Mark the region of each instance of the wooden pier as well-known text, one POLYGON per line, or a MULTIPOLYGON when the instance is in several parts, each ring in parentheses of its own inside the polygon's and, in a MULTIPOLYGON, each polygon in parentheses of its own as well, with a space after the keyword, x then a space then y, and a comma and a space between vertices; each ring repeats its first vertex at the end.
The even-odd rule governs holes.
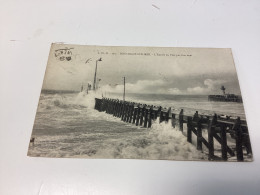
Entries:
POLYGON ((159 122, 170 122, 175 129, 176 125, 180 131, 186 131, 187 139, 188 142, 192 143, 192 139, 196 139, 197 143, 196 149, 204 152, 208 154, 208 160, 214 160, 227 161, 228 158, 236 156, 237 161, 244 161, 244 155, 252 155, 251 145, 246 120, 241 120, 240 117, 234 117, 219 115, 201 115, 196 111, 193 116, 185 115, 183 108, 179 113, 175 113, 175 110, 171 108, 165 108, 156 106, 137 103, 113 99, 105 98, 100 99, 96 98, 95 101, 95 109, 101 112, 105 112, 119 118, 123 121, 147 128, 151 128, 154 121, 159 117, 159 122), (218 142, 221 147, 221 156, 216 154, 215 142, 218 142), (229 146, 227 140, 227 136, 231 137, 235 143, 233 147, 229 146), (207 149, 203 151, 203 146, 207 149), (205 132, 207 132, 207 136, 205 136, 205 132), (204 131, 204 137, 202 136, 204 131))

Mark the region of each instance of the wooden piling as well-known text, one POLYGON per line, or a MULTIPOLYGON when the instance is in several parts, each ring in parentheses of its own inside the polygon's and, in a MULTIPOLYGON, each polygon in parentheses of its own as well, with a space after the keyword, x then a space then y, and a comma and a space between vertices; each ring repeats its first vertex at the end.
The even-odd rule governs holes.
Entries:
POLYGON ((128 122, 131 123, 132 121, 134 109, 134 105, 132 102, 130 106, 129 115, 128 122))
POLYGON ((121 118, 122 117, 123 107, 124 105, 122 101, 120 101, 119 114, 119 116, 117 117, 121 118))
POLYGON ((159 117, 157 116, 161 116, 160 115, 162 108, 160 105, 157 111, 156 110, 155 120, 159 117))
POLYGON ((192 127, 193 129, 192 121, 192 117, 188 116, 187 123, 187 141, 191 143, 192 143, 192 127))
POLYGON ((166 115, 165 121, 168 123, 168 122, 171 117, 170 118, 171 112, 171 107, 169 107, 166 115))
POLYGON ((179 127, 180 131, 183 131, 183 112, 184 112, 182 108, 179 114, 179 127))
POLYGON ((127 114, 126 112, 125 122, 128 122, 129 121, 130 113, 131 106, 130 103, 128 103, 127 108, 127 114))
POLYGON ((209 151, 209 160, 214 160, 214 138, 213 140, 214 133, 216 122, 217 119, 216 114, 215 114, 212 119, 210 119, 208 127, 208 137, 209 149, 208 147, 209 151))
POLYGON ((132 123, 134 124, 136 120, 137 116, 138 109, 138 105, 137 108, 134 104, 134 111, 133 118, 133 122, 132 123))
POLYGON ((153 105, 148 111, 148 128, 151 128, 152 124, 152 113, 153 105))
POLYGON ((202 137, 203 139, 202 134, 201 124, 199 121, 197 124, 197 150, 201 150, 202 152, 202 137))
POLYGON ((101 103, 99 111, 102 112, 103 105, 104 101, 103 99, 104 98, 100 99, 101 103))
POLYGON ((221 133, 220 131, 221 143, 222 158, 225 162, 227 159, 227 143, 226 130, 226 126, 223 124, 221 124, 220 127, 221 131, 220 129, 221 133))
POLYGON ((139 124, 140 114, 140 106, 138 105, 136 116, 136 126, 140 125, 139 124))
POLYGON ((106 113, 109 113, 110 101, 108 98, 106 101, 106 113))
POLYGON ((153 107, 152 112, 152 119, 155 120, 157 119, 157 115, 158 111, 159 108, 157 107, 153 107))
POLYGON ((121 117, 122 105, 121 99, 118 104, 118 106, 117 117, 120 118, 121 117))
POLYGON ((242 143, 242 133, 241 124, 240 117, 238 117, 235 122, 233 126, 232 130, 235 130, 236 138, 236 151, 237 159, 238 161, 242 161, 244 160, 243 156, 242 143))
POLYGON ((125 113, 123 121, 126 122, 127 122, 128 115, 129 111, 129 104, 127 101, 126 104, 125 113))
POLYGON ((126 105, 124 101, 123 105, 122 110, 121 120, 123 121, 125 114, 126 105))
POLYGON ((171 118, 172 123, 172 127, 175 128, 176 121, 174 120, 176 120, 175 117, 175 113, 172 113, 172 120, 171 118))
POLYGON ((121 107, 120 101, 117 101, 116 111, 115 116, 118 117, 119 117, 120 109, 120 105, 121 107))
POLYGON ((144 125, 143 124, 143 119, 145 107, 145 106, 144 104, 140 110, 140 126, 144 125))
POLYGON ((202 123, 201 117, 199 117, 197 110, 193 118, 193 120, 197 121, 196 122, 197 130, 197 150, 201 150, 202 152, 202 132, 201 121, 202 123))
POLYGON ((163 120, 163 111, 161 110, 160 113, 159 122, 160 124, 163 120))
POLYGON ((147 128, 148 118, 148 111, 150 108, 149 107, 145 107, 144 114, 144 127, 147 128))
POLYGON ((113 104, 112 115, 115 116, 116 104, 116 100, 113 100, 113 104))
POLYGON ((118 111, 118 109, 119 101, 117 100, 115 105, 114 116, 117 117, 118 111))

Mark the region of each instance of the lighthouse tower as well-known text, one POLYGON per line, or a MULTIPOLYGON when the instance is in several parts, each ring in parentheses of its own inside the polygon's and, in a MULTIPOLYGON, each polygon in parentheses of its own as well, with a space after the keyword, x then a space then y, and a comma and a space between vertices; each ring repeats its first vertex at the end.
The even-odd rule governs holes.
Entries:
POLYGON ((225 96, 225 87, 223 86, 221 86, 221 90, 223 91, 223 95, 225 96))

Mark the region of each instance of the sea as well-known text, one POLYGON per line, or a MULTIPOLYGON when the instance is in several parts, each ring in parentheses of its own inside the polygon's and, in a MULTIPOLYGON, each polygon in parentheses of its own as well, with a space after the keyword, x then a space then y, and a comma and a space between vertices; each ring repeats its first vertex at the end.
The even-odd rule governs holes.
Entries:
MULTIPOLYGON (((120 118, 117 118, 104 112, 100 112, 94 109, 95 101, 96 97, 100 98, 103 96, 110 98, 122 99, 122 94, 109 94, 96 93, 56 91, 42 91, 40 97, 34 124, 31 137, 35 139, 34 143, 29 143, 28 155, 33 157, 78 158, 126 159, 145 159, 168 160, 208 160, 207 150, 203 146, 203 152, 196 150, 196 140, 194 135, 193 143, 188 143, 185 134, 186 127, 184 127, 184 132, 179 131, 178 127, 172 127, 171 123, 161 123, 157 120, 153 122, 152 128, 148 128, 138 127, 133 124, 123 122, 120 118)), ((245 118, 243 103, 227 102, 216 102, 208 101, 207 95, 173 95, 151 94, 126 94, 126 101, 132 101, 149 105, 160 106, 168 108, 171 107, 173 112, 179 113, 182 108, 185 114, 192 115, 197 111, 201 114, 214 114, 214 113, 233 116, 238 116, 245 118)), ((208 136, 205 131, 203 135, 208 136)))

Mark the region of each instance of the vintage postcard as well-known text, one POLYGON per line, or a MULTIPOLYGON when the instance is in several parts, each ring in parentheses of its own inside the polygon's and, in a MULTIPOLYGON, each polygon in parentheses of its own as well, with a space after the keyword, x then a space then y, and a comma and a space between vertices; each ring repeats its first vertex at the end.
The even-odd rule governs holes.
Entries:
POLYGON ((188 160, 219 161, 252 161, 252 152, 248 129, 239 85, 231 49, 197 48, 130 47, 100 46, 92 46, 57 44, 52 44, 31 137, 28 152, 28 156, 38 157, 124 159, 188 160))

